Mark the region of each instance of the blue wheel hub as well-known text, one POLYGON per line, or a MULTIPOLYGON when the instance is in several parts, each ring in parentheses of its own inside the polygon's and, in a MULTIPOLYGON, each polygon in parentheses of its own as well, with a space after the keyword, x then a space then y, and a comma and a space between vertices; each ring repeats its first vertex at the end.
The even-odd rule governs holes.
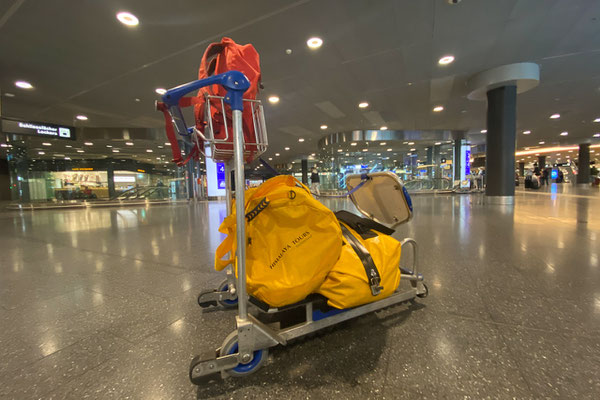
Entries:
MULTIPOLYGON (((240 363, 235 367, 231 369, 236 372, 241 374, 250 372, 259 365, 262 359, 263 355, 263 350, 258 350, 253 353, 254 357, 249 363, 245 364, 240 363)), ((238 344, 237 342, 229 349, 228 354, 233 354, 238 352, 238 344)))

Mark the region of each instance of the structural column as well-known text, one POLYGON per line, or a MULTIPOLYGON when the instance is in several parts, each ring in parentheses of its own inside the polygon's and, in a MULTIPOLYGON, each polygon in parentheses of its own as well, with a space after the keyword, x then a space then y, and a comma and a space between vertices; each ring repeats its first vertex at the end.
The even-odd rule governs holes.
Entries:
POLYGON ((303 184, 308 185, 308 160, 306 159, 302 159, 301 162, 302 182, 303 184))
POLYGON ((487 115, 486 175, 486 195, 489 203, 510 204, 514 203, 515 167, 516 111, 516 99, 517 93, 522 93, 532 89, 539 84, 539 64, 524 62, 499 66, 476 74, 470 78, 467 84, 470 90, 468 98, 472 100, 487 100, 488 104, 487 115))
POLYGON ((488 91, 487 129, 486 166, 487 183, 486 196, 499 196, 500 202, 506 203, 512 201, 507 196, 514 197, 514 176, 515 154, 516 124, 516 86, 504 86, 488 91))
POLYGON ((108 159, 107 160, 107 179, 109 198, 110 199, 114 198, 116 194, 114 178, 114 160, 110 158, 108 159))
POLYGON ((429 179, 433 179, 433 173, 434 169, 431 165, 433 164, 433 147, 428 147, 426 150, 426 165, 430 165, 427 168, 427 174, 429 179))
POLYGON ((522 178, 524 176, 525 172, 525 162, 519 162, 518 167, 519 165, 519 174, 522 178))
POLYGON ((545 169, 546 163, 546 157, 545 155, 541 155, 539 156, 538 157, 538 165, 540 169, 541 170, 545 169))
POLYGON ((578 167, 577 184, 582 184, 589 185, 590 181, 590 143, 579 144, 578 167))
POLYGON ((463 140, 462 139, 458 139, 454 141, 454 157, 453 161, 454 171, 454 178, 455 182, 456 180, 460 181, 461 179, 461 167, 462 163, 461 150, 463 142, 463 140))

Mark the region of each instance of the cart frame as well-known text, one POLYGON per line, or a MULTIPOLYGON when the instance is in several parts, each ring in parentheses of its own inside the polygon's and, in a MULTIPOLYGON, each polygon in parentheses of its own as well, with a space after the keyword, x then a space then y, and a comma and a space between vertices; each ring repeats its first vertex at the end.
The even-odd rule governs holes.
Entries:
MULTIPOLYGON (((221 304, 230 306, 237 304, 238 314, 236 318, 237 329, 228 336, 221 348, 196 356, 191 363, 189 373, 191 381, 195 384, 200 384, 208 377, 215 373, 221 372, 222 376, 248 374, 258 369, 264 360, 268 348, 280 345, 286 345, 289 341, 371 312, 427 295, 427 289, 423 282, 423 276, 417 272, 418 247, 415 239, 406 238, 401 242, 403 247, 410 245, 413 249, 413 261, 412 270, 401 269, 401 282, 408 280, 412 286, 403 290, 397 289, 395 293, 383 299, 357 307, 343 310, 334 309, 324 312, 314 310, 312 301, 305 301, 286 307, 285 309, 300 307, 305 308, 305 321, 282 329, 262 322, 249 312, 249 304, 246 286, 246 235, 244 190, 245 186, 244 165, 245 142, 242 127, 242 114, 245 101, 243 95, 250 85, 246 77, 239 71, 231 71, 188 83, 168 90, 162 98, 168 109, 176 129, 181 136, 188 136, 196 131, 194 127, 188 129, 179 106, 179 100, 186 94, 207 86, 217 84, 221 85, 228 91, 223 100, 232 109, 233 158, 225 163, 227 203, 227 211, 230 215, 232 196, 230 172, 234 170, 237 244, 236 254, 238 274, 236 278, 231 266, 227 267, 227 277, 218 290, 202 293, 199 297, 200 306, 221 304), (241 366, 248 366, 240 371, 235 371, 241 366)), ((280 309, 271 308, 262 311, 268 314, 278 314, 280 309)), ((210 142, 210 135, 200 136, 210 142)), ((266 130, 262 130, 265 136, 264 150, 266 148, 266 130)))

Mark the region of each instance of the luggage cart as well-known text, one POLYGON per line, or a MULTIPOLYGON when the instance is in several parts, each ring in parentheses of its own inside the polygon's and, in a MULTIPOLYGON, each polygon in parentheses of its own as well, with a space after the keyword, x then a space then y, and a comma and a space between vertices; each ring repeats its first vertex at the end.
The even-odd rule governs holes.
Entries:
MULTIPOLYGON (((264 151, 267 145, 261 101, 241 99, 250 84, 243 74, 235 70, 224 73, 169 89, 162 99, 167 107, 179 134, 197 141, 197 135, 214 147, 215 141, 209 129, 203 134, 194 127, 188 128, 178 105, 181 98, 188 93, 213 84, 221 84, 227 91, 227 95, 222 99, 223 109, 227 103, 231 109, 232 119, 233 159, 226 160, 226 179, 227 205, 229 213, 232 196, 229 171, 234 170, 237 225, 237 279, 231 267, 227 269, 226 279, 216 289, 200 293, 198 300, 200 307, 210 307, 218 304, 228 308, 237 306, 236 329, 227 336, 221 347, 194 357, 188 373, 193 384, 201 384, 218 372, 223 376, 243 376, 253 373, 261 367, 268 357, 268 349, 278 345, 286 345, 291 341, 368 313, 428 295, 428 291, 421 274, 417 273, 417 242, 413 239, 407 238, 401 242, 403 248, 413 247, 413 262, 411 270, 401 269, 401 283, 409 280, 410 286, 403 289, 398 288, 392 295, 377 301, 349 309, 336 309, 327 305, 327 299, 320 295, 314 294, 297 303, 279 308, 273 308, 248 295, 246 289, 244 170, 244 138, 242 130, 242 111, 244 106, 253 107, 253 118, 257 132, 257 143, 252 143, 264 151), (250 303, 254 306, 250 314, 249 309, 250 303)), ((348 191, 360 185, 360 190, 356 190, 349 195, 360 212, 376 221, 393 227, 410 220, 412 213, 410 198, 396 174, 380 173, 347 176, 348 191)))

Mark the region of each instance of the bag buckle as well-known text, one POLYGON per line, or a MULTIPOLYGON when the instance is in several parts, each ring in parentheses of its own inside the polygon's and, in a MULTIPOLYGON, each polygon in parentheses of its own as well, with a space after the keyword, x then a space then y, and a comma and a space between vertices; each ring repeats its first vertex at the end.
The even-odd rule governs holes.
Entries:
POLYGON ((379 295, 383 289, 383 288, 380 284, 380 277, 378 276, 371 276, 370 281, 370 287, 372 295, 375 296, 379 295))

